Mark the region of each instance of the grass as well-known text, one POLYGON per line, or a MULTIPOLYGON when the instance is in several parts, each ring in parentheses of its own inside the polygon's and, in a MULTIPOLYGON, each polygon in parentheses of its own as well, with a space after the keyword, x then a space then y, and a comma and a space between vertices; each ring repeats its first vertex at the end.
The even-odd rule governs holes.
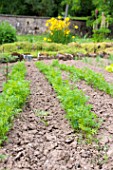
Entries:
MULTIPOLYGON (((46 38, 47 34, 37 35, 33 35, 29 34, 27 35, 18 35, 17 37, 17 41, 20 41, 18 42, 22 41, 37 42, 44 42, 44 38, 45 36, 46 38)), ((88 38, 88 35, 87 34, 82 37, 78 36, 80 35, 75 35, 75 42, 80 43, 87 43, 91 42, 95 43, 92 38, 88 38)), ((102 41, 103 42, 113 42, 113 39, 107 39, 107 38, 102 41)))
POLYGON ((35 42, 44 42, 43 37, 44 39, 45 35, 33 35, 30 34, 26 35, 19 35, 17 36, 17 40, 18 42, 22 41, 35 42))
POLYGON ((88 17, 72 17, 70 18, 74 20, 78 20, 81 21, 79 20, 86 21, 87 21, 88 17))
MULTIPOLYGON (((38 35, 33 35, 27 34, 29 35, 19 35, 17 36, 17 40, 18 42, 22 41, 35 42, 45 42, 44 39, 44 37, 48 36, 46 34, 38 35)), ((80 36, 76 35, 76 39, 75 40, 79 43, 87 42, 91 42, 94 41, 90 38, 87 38, 86 34, 82 39, 80 36)))

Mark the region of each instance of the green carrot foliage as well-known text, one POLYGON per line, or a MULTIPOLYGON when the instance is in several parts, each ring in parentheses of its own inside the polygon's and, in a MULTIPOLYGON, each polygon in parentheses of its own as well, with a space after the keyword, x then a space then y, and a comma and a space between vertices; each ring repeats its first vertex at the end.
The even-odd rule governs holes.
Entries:
MULTIPOLYGON (((85 135, 86 137, 90 137, 96 133, 99 127, 98 119, 96 115, 92 111, 91 113, 92 106, 88 104, 87 105, 88 97, 82 92, 84 91, 80 90, 76 87, 73 89, 72 89, 69 81, 67 80, 63 80, 62 77, 61 72, 59 67, 57 68, 54 66, 59 64, 58 63, 56 60, 56 64, 54 61, 53 65, 51 65, 49 66, 41 62, 37 62, 36 65, 40 71, 44 74, 50 83, 53 87, 57 94, 58 98, 62 104, 62 106, 66 112, 66 117, 70 122, 71 126, 77 131, 82 131, 85 135)), ((66 66, 64 65, 63 65, 64 67, 66 66)))
POLYGON ((29 93, 29 82, 25 80, 26 69, 24 63, 19 63, 14 66, 10 75, 9 76, 9 80, 3 86, 3 91, 1 95, 0 96, 0 144, 7 138, 6 135, 9 130, 10 129, 12 124, 12 120, 13 120, 15 115, 19 112, 20 112, 23 105, 24 104, 29 93))

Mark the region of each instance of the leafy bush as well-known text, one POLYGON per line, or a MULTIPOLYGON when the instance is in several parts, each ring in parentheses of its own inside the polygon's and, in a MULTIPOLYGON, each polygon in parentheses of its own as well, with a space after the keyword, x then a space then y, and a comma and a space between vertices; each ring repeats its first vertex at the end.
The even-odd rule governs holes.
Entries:
POLYGON ((4 21, 0 23, 0 44, 7 43, 15 42, 17 40, 16 35, 16 29, 7 22, 5 21, 4 21))
POLYGON ((94 41, 98 42, 102 41, 107 37, 110 32, 111 31, 107 28, 101 28, 97 30, 93 30, 93 37, 94 41))
POLYGON ((52 18, 48 20, 47 19, 46 25, 48 28, 48 38, 44 38, 44 40, 50 42, 61 43, 65 44, 70 42, 72 38, 70 33, 69 24, 70 26, 70 21, 69 21, 70 19, 68 17, 64 19, 66 20, 62 20, 60 16, 59 15, 58 19, 54 18, 52 18))

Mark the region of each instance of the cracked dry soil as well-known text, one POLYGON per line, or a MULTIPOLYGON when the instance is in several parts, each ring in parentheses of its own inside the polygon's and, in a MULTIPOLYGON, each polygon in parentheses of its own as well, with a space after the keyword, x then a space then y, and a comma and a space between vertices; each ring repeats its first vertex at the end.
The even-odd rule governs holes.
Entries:
POLYGON ((104 119, 103 123, 97 135, 98 140, 99 138, 99 143, 86 144, 80 137, 81 135, 74 132, 65 118, 65 112, 62 108, 51 85, 48 82, 42 73, 41 74, 36 67, 35 69, 34 62, 26 63, 28 72, 27 73, 27 78, 31 83, 31 92, 29 100, 24 108, 22 113, 14 120, 14 125, 8 135, 8 140, 0 150, 0 154, 6 155, 6 158, 4 160, 0 160, 0 170, 100 170, 98 169, 107 170, 113 170, 113 116, 112 112, 113 108, 113 100, 110 96, 103 93, 95 90, 88 86, 83 82, 77 84, 78 88, 82 89, 86 94, 90 96, 89 103, 93 104, 93 111, 104 119), (43 114, 43 116, 39 115, 43 114))

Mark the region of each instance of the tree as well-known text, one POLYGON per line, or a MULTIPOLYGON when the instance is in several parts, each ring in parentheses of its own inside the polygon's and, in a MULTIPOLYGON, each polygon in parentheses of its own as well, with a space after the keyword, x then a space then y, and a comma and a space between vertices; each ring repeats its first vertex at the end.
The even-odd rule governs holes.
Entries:
POLYGON ((94 19, 96 23, 97 21, 99 25, 101 22, 102 15, 104 12, 104 14, 106 18, 107 26, 108 28, 109 24, 113 22, 113 18, 112 20, 113 16, 113 10, 112 12, 113 5, 113 1, 111 0, 97 0, 99 1, 92 0, 92 2, 95 8, 94 9, 92 12, 92 16, 90 18, 91 23, 93 24, 94 19))
POLYGON ((0 7, 0 13, 7 14, 11 14, 24 15, 28 15, 45 16, 50 16, 50 17, 54 16, 58 16, 59 10, 62 10, 62 7, 60 6, 61 2, 60 0, 48 0, 50 1, 46 0, 17 0, 13 1, 7 0, 1 0, 0 7))
POLYGON ((107 15, 113 16, 113 0, 97 0, 99 1, 93 0, 54 0, 12 0, 14 1, 8 0, 0 0, 0 13, 7 14, 27 15, 45 16, 56 17, 60 14, 64 14, 62 13, 66 11, 65 10, 66 4, 69 5, 68 13, 72 16, 91 16, 92 14, 95 15, 95 9, 98 9, 100 16, 102 12, 104 12, 106 16, 107 15))
POLYGON ((81 0, 69 0, 71 1, 67 0, 63 0, 62 3, 62 5, 64 5, 68 4, 69 6, 69 14, 73 16, 90 16, 91 15, 91 11, 95 8, 94 7, 92 0, 83 0, 85 1, 81 0))

